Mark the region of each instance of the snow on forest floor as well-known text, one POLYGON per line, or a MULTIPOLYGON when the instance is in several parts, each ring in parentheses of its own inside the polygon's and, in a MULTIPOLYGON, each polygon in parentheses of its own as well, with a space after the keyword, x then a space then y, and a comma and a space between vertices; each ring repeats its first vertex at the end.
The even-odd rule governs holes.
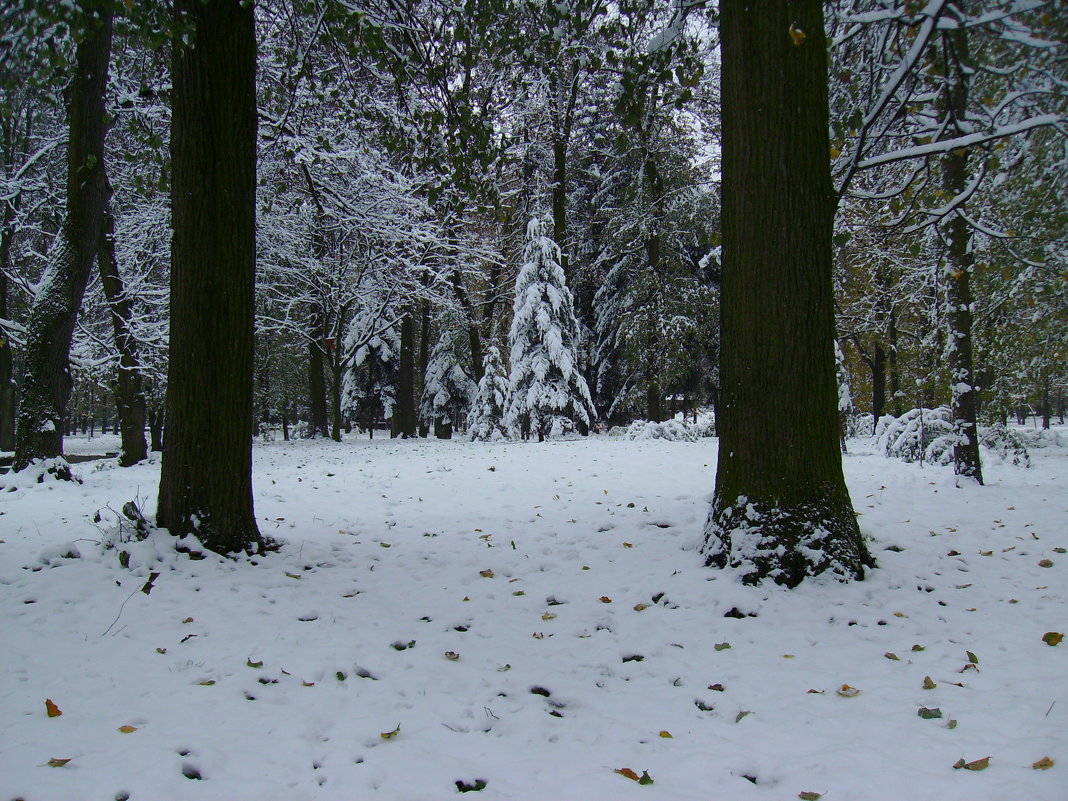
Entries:
POLYGON ((153 511, 159 464, 119 469, 113 460, 76 465, 84 484, 35 483, 0 475, 12 491, 0 493, 0 801, 107 799, 266 801, 308 799, 437 801, 486 784, 473 798, 569 801, 793 799, 818 792, 827 801, 955 800, 1062 801, 1068 797, 1068 642, 1052 648, 1041 638, 1068 626, 1068 447, 1034 450, 1032 470, 987 463, 988 487, 956 487, 952 469, 889 462, 858 441, 844 461, 854 502, 881 566, 866 581, 849 585, 813 579, 794 590, 743 587, 732 572, 704 568, 698 549, 714 478, 716 442, 590 440, 501 444, 425 441, 276 442, 256 445, 256 507, 262 531, 284 542, 280 553, 242 561, 176 555, 164 533, 129 547, 130 569, 120 567, 116 550, 103 551, 93 513, 103 509, 102 529, 113 530, 114 511, 135 497, 153 511), (643 786, 617 772, 624 767, 655 782, 643 786), (988 757, 984 771, 953 768, 988 757), (151 571, 159 572, 150 594, 140 592, 151 571), (920 707, 940 710, 941 718, 919 717, 920 707), (1046 756, 1055 762, 1047 771, 1031 766, 1046 756), (46 698, 63 713, 49 718, 46 698))

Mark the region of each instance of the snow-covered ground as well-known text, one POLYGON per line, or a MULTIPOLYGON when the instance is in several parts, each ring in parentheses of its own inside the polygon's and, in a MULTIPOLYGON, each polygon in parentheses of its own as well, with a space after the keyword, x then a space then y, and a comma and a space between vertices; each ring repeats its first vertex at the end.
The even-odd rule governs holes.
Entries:
MULTIPOLYGON (((822 794, 827 801, 968 800, 1065 801, 1068 797, 1068 643, 1047 645, 1042 635, 1068 630, 1068 447, 1034 450, 1032 470, 987 463, 988 487, 956 487, 951 469, 888 461, 858 442, 844 462, 855 505, 881 567, 851 586, 811 580, 794 590, 743 587, 732 573, 705 568, 698 550, 714 477, 716 440, 693 443, 598 438, 545 444, 367 440, 257 444, 255 472, 257 512, 262 531, 285 542, 280 553, 245 561, 177 556, 164 533, 128 547, 130 569, 99 544, 126 500, 154 509, 159 463, 120 470, 112 460, 76 465, 84 484, 35 483, 1 475, 0 552, 0 801, 100 799, 267 801, 395 799, 434 801, 482 786, 471 798, 567 801, 794 799, 822 794), (644 786, 618 772, 624 768, 654 781, 644 786), (987 758, 986 770, 953 768, 987 758), (942 717, 921 718, 919 708, 938 709, 942 717), (63 713, 48 717, 46 698, 63 713)), ((100 437, 68 448, 73 452, 116 450, 100 437)))

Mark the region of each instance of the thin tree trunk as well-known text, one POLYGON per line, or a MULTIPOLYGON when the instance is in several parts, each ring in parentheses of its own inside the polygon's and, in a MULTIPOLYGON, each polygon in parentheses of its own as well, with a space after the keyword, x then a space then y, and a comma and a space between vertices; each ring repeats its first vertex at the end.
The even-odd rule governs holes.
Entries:
POLYGON ((313 436, 328 437, 328 418, 324 366, 325 320, 321 307, 314 312, 312 327, 312 338, 307 347, 310 422, 313 436))
MULTIPOLYGON (((0 451, 13 451, 15 446, 15 424, 16 392, 13 369, 13 351, 7 333, 0 329, 0 451)), ((3 230, 0 234, 0 319, 9 319, 7 275, 11 267, 10 256, 15 208, 12 200, 4 204, 3 230)))
MULTIPOLYGON (((421 307, 421 325, 418 375, 425 377, 429 361, 431 326, 431 318, 429 301, 423 300, 421 307)), ((429 427, 426 421, 419 420, 419 437, 424 438, 429 437, 429 427)))
POLYGON ((175 41, 172 59, 173 105, 171 131, 173 237, 172 241, 170 362, 166 409, 168 427, 162 464, 157 522, 176 535, 195 534, 208 549, 221 553, 260 550, 265 546, 254 517, 252 482, 254 331, 256 140, 256 42, 253 4, 236 0, 174 0, 175 17, 193 26, 191 47, 175 41))
POLYGON ((390 436, 407 438, 416 436, 416 419, 414 366, 414 323, 410 309, 402 318, 401 323, 400 352, 399 356, 397 397, 393 412, 390 436))
POLYGON ((863 541, 844 480, 839 446, 831 235, 835 203, 829 167, 826 49, 821 0, 798 0, 751 9, 747 0, 721 0, 723 159, 723 273, 721 311, 722 349, 719 457, 713 505, 706 528, 705 552, 710 565, 741 567, 748 583, 768 578, 790 587, 825 570, 842 580, 862 577, 871 560, 863 541))
POLYGON ((119 354, 118 376, 115 392, 121 438, 120 466, 130 466, 147 458, 148 449, 145 437, 145 428, 147 411, 136 341, 131 328, 132 308, 129 299, 125 296, 123 283, 118 269, 114 237, 114 221, 111 211, 106 209, 104 219, 104 227, 97 259, 104 292, 110 310, 116 346, 119 354))
MULTIPOLYGON (((96 19, 90 20, 76 49, 75 71, 70 90, 66 213, 60 232, 52 246, 46 271, 30 314, 27 341, 23 352, 24 368, 15 445, 14 470, 25 469, 33 460, 61 457, 67 410, 73 384, 68 360, 75 324, 92 264, 100 243, 107 192, 104 171, 104 142, 106 131, 105 99, 112 38, 112 12, 109 2, 89 3, 85 10, 96 10, 96 19)), ((70 469, 61 463, 52 469, 58 477, 70 478, 70 469)))
POLYGON ((873 435, 880 419, 885 413, 886 407, 886 353, 881 342, 877 342, 874 347, 872 357, 869 363, 872 373, 873 435))

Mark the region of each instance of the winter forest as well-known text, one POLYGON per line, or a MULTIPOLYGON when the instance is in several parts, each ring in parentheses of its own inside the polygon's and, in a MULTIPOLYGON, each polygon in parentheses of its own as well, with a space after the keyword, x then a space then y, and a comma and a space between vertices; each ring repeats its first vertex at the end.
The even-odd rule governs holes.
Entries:
POLYGON ((11 0, 0 7, 0 586, 5 663, 0 670, 0 799, 441 799, 472 791, 496 799, 1024 799, 1068 798, 1068 595, 1064 592, 1068 520, 1068 7, 1064 0, 718 0, 69 0, 11 0))

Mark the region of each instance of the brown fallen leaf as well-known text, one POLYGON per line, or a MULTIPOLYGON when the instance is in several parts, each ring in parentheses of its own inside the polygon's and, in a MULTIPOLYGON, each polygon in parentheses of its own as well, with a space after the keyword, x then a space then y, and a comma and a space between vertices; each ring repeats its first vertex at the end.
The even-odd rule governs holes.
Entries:
POLYGON ((1050 631, 1043 635, 1042 640, 1045 643, 1050 646, 1056 646, 1060 644, 1064 637, 1064 633, 1050 631))
POLYGON ((860 694, 860 690, 847 684, 843 684, 837 691, 837 695, 841 697, 850 698, 856 697, 860 694))
POLYGON ((388 732, 384 732, 380 733, 380 737, 384 740, 389 740, 398 735, 401 727, 399 723, 394 730, 388 732))
POLYGON ((808 791, 804 791, 798 794, 798 798, 804 801, 817 801, 822 797, 821 793, 812 792, 808 791))
POLYGON ((49 718, 59 717, 63 714, 56 704, 50 699, 45 700, 46 711, 49 718))
POLYGON ((615 769, 614 772, 627 778, 637 782, 641 779, 636 772, 629 768, 622 768, 618 769, 615 769))
POLYGON ((930 676, 925 676, 923 682, 923 689, 928 690, 936 688, 937 684, 932 680, 930 676))
POLYGON ((62 767, 71 761, 71 758, 50 758, 47 764, 52 767, 62 767))
POLYGON ((458 653, 453 651, 446 651, 444 654, 445 658, 451 661, 458 661, 460 657, 458 653))
POLYGON ((487 578, 494 578, 494 572, 490 569, 480 570, 480 576, 487 578))
POLYGON ((648 605, 643 603, 638 603, 633 607, 635 611, 641 612, 648 608, 648 605))
POLYGON ((959 759, 953 766, 954 769, 964 769, 972 771, 980 771, 985 769, 989 766, 990 756, 986 757, 969 762, 965 762, 963 758, 959 759))
POLYGON ((133 726, 129 724, 118 727, 118 731, 122 733, 127 734, 132 733, 138 731, 138 727, 133 726))
POLYGON ((1032 768, 1038 770, 1047 770, 1055 764, 1054 760, 1047 756, 1046 756, 1032 764, 1032 768))
POLYGON ((605 603, 605 604, 612 603, 612 599, 607 596, 602 596, 599 598, 600 602, 605 603))

